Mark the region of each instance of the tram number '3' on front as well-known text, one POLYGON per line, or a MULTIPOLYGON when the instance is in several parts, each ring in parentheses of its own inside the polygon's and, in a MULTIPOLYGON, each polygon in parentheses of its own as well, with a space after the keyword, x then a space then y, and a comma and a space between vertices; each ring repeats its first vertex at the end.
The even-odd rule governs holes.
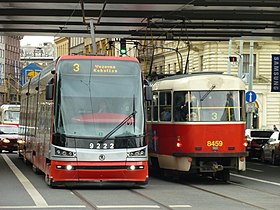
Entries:
POLYGON ((110 144, 106 143, 99 143, 93 144, 95 143, 90 143, 89 146, 90 149, 114 149, 114 143, 108 143, 110 144))
POLYGON ((223 146, 223 141, 219 140, 215 141, 207 141, 207 146, 210 147, 214 147, 212 146, 216 147, 220 147, 223 146))

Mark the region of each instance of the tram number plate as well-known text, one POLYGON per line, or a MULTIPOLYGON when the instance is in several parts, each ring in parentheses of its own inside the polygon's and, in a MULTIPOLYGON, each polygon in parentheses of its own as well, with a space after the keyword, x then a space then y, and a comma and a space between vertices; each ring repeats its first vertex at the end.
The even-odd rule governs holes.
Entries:
POLYGON ((207 141, 207 146, 210 147, 222 147, 223 145, 223 141, 219 140, 215 140, 217 141, 207 141))
POLYGON ((89 144, 89 148, 92 149, 114 149, 114 143, 112 142, 106 142, 102 143, 94 142, 90 142, 89 144))

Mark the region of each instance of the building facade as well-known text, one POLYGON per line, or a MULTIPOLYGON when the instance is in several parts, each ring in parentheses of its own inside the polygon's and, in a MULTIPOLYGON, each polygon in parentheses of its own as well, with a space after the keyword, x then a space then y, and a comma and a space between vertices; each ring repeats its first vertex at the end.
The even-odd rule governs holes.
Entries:
POLYGON ((70 38, 68 37, 56 37, 54 40, 54 41, 56 48, 56 57, 58 57, 64 55, 69 55, 70 53, 70 38))
POLYGON ((30 64, 35 63, 41 67, 43 68, 45 67, 51 62, 55 59, 55 47, 54 43, 48 42, 44 42, 46 43, 41 43, 37 46, 33 46, 29 44, 21 46, 21 52, 20 56, 21 62, 23 68, 29 65, 30 64))
POLYGON ((5 49, 4 36, 0 36, 0 95, 1 93, 0 100, 0 104, 3 104, 3 97, 4 89, 5 73, 5 49))
POLYGON ((20 36, 2 36, 0 40, 1 45, 0 48, 1 65, 0 78, 1 76, 0 83, 0 104, 7 103, 19 103, 19 97, 20 93, 19 86, 19 70, 21 69, 20 56, 20 40, 24 37, 20 36))

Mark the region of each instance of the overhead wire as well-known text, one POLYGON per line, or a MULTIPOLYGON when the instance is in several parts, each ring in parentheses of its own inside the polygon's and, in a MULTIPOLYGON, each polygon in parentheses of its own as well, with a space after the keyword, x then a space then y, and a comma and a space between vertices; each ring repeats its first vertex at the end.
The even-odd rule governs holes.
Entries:
POLYGON ((60 34, 66 27, 72 17, 76 11, 78 7, 81 3, 83 0, 79 0, 79 1, 73 10, 63 26, 59 27, 60 28, 59 32, 58 32, 53 36, 55 37, 59 35, 57 34, 60 34))

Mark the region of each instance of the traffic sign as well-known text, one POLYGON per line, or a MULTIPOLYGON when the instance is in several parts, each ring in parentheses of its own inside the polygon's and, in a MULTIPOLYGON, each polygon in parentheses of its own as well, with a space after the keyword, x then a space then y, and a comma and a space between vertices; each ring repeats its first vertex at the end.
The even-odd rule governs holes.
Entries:
POLYGON ((249 91, 247 92, 246 93, 246 101, 250 103, 251 103, 255 101, 257 97, 256 93, 253 91, 249 91))

